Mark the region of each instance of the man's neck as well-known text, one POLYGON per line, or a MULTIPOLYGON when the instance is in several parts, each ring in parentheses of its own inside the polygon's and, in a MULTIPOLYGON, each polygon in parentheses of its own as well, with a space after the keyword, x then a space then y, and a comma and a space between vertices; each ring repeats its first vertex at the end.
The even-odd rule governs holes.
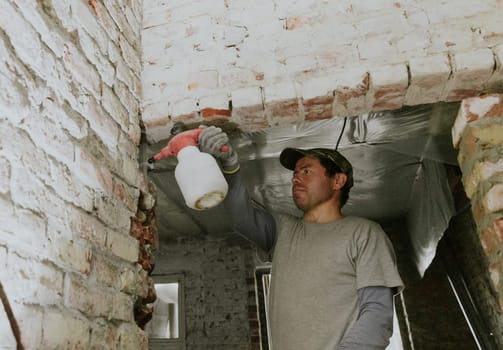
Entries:
POLYGON ((341 211, 341 207, 337 204, 335 205, 331 202, 326 202, 315 207, 305 212, 303 217, 305 221, 317 223, 327 223, 335 221, 340 219, 344 217, 341 211))

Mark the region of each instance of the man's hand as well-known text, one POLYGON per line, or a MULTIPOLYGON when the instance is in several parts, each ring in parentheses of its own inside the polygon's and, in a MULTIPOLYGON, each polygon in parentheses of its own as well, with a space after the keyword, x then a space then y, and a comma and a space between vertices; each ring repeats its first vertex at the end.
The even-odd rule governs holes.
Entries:
POLYGON ((208 153, 219 159, 224 173, 229 174, 236 173, 239 169, 238 156, 230 144, 228 136, 220 127, 210 126, 204 128, 198 139, 198 143, 199 149, 203 152, 208 153), (221 146, 228 146, 223 151, 221 146))

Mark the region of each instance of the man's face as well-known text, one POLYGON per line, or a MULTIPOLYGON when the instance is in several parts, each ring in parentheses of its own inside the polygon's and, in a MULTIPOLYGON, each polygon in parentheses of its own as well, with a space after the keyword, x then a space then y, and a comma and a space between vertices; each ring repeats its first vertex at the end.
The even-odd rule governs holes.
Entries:
POLYGON ((292 193, 294 202, 298 208, 306 212, 320 204, 328 201, 332 199, 334 193, 334 189, 333 185, 334 179, 327 176, 326 170, 321 164, 318 158, 312 157, 304 157, 297 161, 293 175, 292 182, 292 193))

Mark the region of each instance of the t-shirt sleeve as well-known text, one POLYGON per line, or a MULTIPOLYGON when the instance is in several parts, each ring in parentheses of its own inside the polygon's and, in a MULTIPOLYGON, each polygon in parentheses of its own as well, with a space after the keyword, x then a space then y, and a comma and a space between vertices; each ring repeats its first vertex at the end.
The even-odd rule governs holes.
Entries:
POLYGON ((394 250, 391 242, 380 226, 373 222, 368 222, 368 225, 361 225, 355 234, 353 244, 353 260, 355 265, 357 285, 357 289, 372 286, 382 286, 392 288, 397 293, 401 292, 403 288, 403 283, 398 271, 394 250))

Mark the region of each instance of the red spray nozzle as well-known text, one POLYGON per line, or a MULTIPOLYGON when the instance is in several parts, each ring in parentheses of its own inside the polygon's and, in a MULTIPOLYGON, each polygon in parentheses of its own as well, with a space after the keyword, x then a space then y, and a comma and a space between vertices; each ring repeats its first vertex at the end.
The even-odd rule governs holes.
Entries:
MULTIPOLYGON (((148 160, 149 163, 153 163, 153 162, 166 157, 171 156, 176 156, 180 150, 187 146, 197 146, 199 136, 204 129, 202 128, 198 128, 179 133, 175 135, 161 151, 148 160)), ((220 149, 225 152, 229 149, 227 145, 223 145, 220 149)))

